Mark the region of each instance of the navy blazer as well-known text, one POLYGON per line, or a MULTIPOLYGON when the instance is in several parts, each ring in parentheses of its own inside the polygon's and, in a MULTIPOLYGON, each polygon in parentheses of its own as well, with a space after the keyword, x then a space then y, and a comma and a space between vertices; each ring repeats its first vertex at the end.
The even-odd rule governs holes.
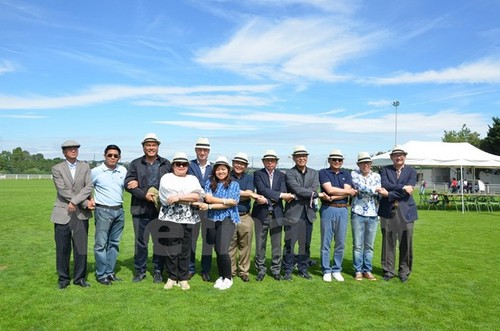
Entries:
POLYGON ((281 193, 287 193, 286 189, 285 174, 278 170, 274 170, 272 188, 270 186, 269 176, 266 169, 264 168, 258 170, 253 173, 254 180, 254 184, 257 194, 263 195, 268 200, 268 204, 261 204, 253 203, 252 216, 264 221, 268 215, 270 207, 274 213, 275 218, 281 220, 283 217, 283 200, 279 198, 281 193))
POLYGON ((401 211, 403 217, 406 222, 412 222, 418 219, 416 204, 412 196, 407 194, 403 189, 403 187, 409 185, 415 187, 417 179, 417 174, 415 169, 409 166, 405 165, 402 169, 399 179, 397 177, 395 166, 392 165, 383 167, 380 171, 381 181, 381 186, 389 192, 389 197, 383 197, 380 202, 378 213, 379 216, 385 218, 393 218, 392 211, 394 206, 394 202, 398 200, 398 207, 401 211))
POLYGON ((212 172, 213 167, 212 163, 208 162, 208 163, 205 170, 205 174, 203 176, 200 167, 198 164, 197 159, 195 159, 190 161, 188 171, 187 173, 193 175, 198 178, 200 184, 202 188, 204 188, 207 181, 210 177, 212 172))

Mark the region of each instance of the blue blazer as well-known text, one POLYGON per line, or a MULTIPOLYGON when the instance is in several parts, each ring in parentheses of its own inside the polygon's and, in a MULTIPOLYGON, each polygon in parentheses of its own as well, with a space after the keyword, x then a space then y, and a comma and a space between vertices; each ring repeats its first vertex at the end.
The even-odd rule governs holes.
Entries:
POLYGON ((378 213, 379 216, 385 218, 392 218, 392 212, 395 201, 398 201, 398 207, 401 211, 403 217, 406 222, 412 222, 418 219, 416 204, 412 196, 407 194, 403 189, 403 186, 409 185, 415 187, 417 179, 417 174, 415 169, 409 166, 405 165, 402 169, 399 179, 397 177, 395 166, 391 165, 380 169, 381 183, 382 187, 386 189, 389 193, 389 197, 383 197, 380 202, 378 213))
POLYGON ((203 176, 200 168, 196 159, 194 159, 190 161, 188 170, 187 174, 193 175, 198 178, 201 187, 204 188, 207 181, 210 177, 212 172, 213 167, 212 163, 208 162, 205 172, 205 175, 203 176))
POLYGON ((279 198, 281 193, 286 193, 287 191, 285 178, 285 174, 278 170, 274 170, 272 189, 270 186, 269 177, 265 168, 255 171, 253 175, 254 179, 254 184, 257 194, 263 195, 268 200, 268 204, 259 204, 255 203, 253 204, 252 217, 255 217, 261 220, 265 220, 267 218, 270 207, 274 213, 275 218, 281 220, 283 217, 283 200, 279 198))

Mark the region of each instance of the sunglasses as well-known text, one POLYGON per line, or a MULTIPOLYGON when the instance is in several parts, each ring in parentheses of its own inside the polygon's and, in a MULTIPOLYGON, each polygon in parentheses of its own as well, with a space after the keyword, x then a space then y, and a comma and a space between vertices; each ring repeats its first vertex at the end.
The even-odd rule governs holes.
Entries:
POLYGON ((120 158, 120 155, 116 154, 107 154, 106 157, 111 158, 120 158))
POLYGON ((174 166, 179 167, 188 167, 189 163, 174 163, 174 166))
POLYGON ((343 159, 336 158, 332 158, 331 160, 330 158, 330 161, 335 162, 343 162, 343 159))

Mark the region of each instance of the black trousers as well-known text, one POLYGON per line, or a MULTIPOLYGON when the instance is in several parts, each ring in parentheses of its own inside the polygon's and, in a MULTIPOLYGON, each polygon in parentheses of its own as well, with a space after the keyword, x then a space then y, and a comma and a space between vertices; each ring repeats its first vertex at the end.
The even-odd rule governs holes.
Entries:
POLYGON ((160 241, 166 260, 166 269, 169 274, 169 278, 175 281, 189 280, 189 260, 191 245, 191 241, 193 225, 191 224, 182 224, 166 221, 162 227, 165 231, 162 233, 163 237, 160 241))
POLYGON ((296 224, 284 226, 285 234, 285 238, 283 252, 283 265, 285 274, 289 274, 292 272, 295 262, 297 262, 297 267, 300 273, 306 273, 309 266, 311 241, 312 237, 313 224, 308 219, 304 212, 301 218, 296 224), (296 243, 298 243, 298 251, 297 260, 294 252, 296 243))
POLYGON ((217 257, 217 263, 219 272, 219 276, 225 278, 232 278, 231 265, 231 260, 229 254, 229 248, 235 229, 235 225, 229 217, 221 221, 214 222, 214 228, 209 228, 207 232, 207 240, 208 244, 214 244, 217 257))
POLYGON ((73 280, 75 282, 86 278, 87 270, 87 255, 88 233, 89 224, 87 220, 80 220, 75 217, 70 220, 68 224, 54 224, 54 236, 56 248, 56 267, 58 275, 58 280, 59 284, 69 284, 70 280, 70 261, 71 253, 73 250, 74 270, 74 275, 73 280))

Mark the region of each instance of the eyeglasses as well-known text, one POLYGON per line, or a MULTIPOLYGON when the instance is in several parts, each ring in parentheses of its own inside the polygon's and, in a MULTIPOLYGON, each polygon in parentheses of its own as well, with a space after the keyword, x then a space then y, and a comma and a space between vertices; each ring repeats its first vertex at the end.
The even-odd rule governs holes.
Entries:
POLYGON ((343 159, 335 158, 331 158, 330 161, 333 162, 343 162, 343 159))
POLYGON ((120 158, 120 155, 116 154, 107 154, 106 157, 111 158, 120 158))
POLYGON ((179 167, 188 167, 189 164, 187 163, 174 163, 174 166, 179 167))

